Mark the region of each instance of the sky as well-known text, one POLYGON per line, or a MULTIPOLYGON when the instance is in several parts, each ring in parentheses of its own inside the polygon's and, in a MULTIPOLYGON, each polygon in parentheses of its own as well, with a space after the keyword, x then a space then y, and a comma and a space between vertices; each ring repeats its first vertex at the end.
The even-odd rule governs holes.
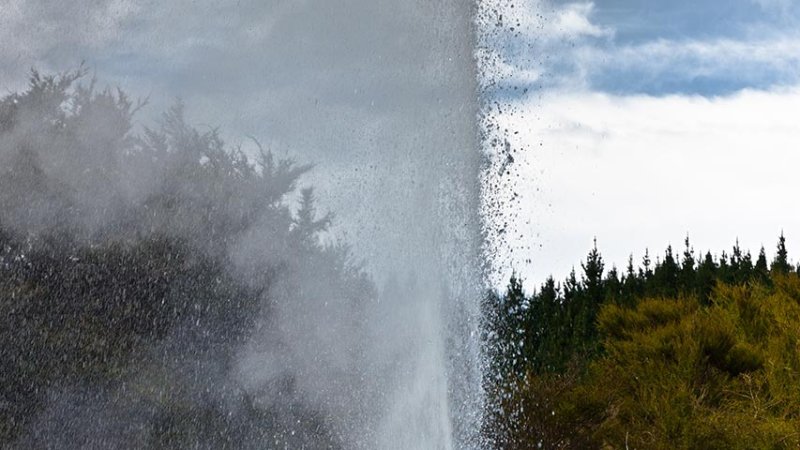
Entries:
MULTIPOLYGON (((185 103, 188 119, 202 130, 218 129, 229 144, 255 152, 255 140, 278 156, 316 165, 302 184, 315 186, 320 210, 336 213, 334 239, 343 239, 357 247, 358 257, 367 260, 371 268, 383 264, 403 266, 427 245, 408 246, 435 235, 431 228, 446 227, 449 219, 436 220, 435 202, 449 202, 439 188, 447 182, 464 188, 454 196, 475 191, 462 177, 478 184, 472 169, 478 166, 475 84, 469 2, 458 0, 175 0, 75 0, 61 3, 38 0, 0 0, 0 94, 24 88, 31 67, 50 73, 76 68, 82 61, 102 86, 119 86, 133 96, 150 100, 137 116, 138 124, 152 126, 178 97, 185 103), (450 173, 444 180, 430 174, 437 171, 450 173), (431 226, 419 226, 426 217, 431 226)), ((469 221, 452 219, 462 226, 469 221)))
MULTIPOLYGON (((177 97, 184 102, 188 121, 203 131, 218 128, 231 147, 253 152, 257 141, 276 156, 316 165, 297 187, 314 186, 318 213, 333 212, 334 228, 327 239, 341 239, 375 282, 379 292, 364 306, 370 326, 356 337, 351 322, 337 322, 325 307, 353 303, 334 292, 320 292, 313 313, 303 302, 279 302, 294 292, 272 292, 276 323, 266 333, 281 342, 279 353, 289 353, 294 391, 338 417, 370 416, 369 424, 350 436, 347 420, 336 433, 368 447, 374 434, 378 448, 451 448, 477 442, 483 402, 479 320, 483 290, 480 254, 479 185, 481 158, 476 121, 478 111, 471 0, 0 0, 0 93, 24 89, 31 66, 47 74, 76 68, 83 61, 100 86, 120 87, 135 98, 149 98, 149 104, 135 117, 141 125, 151 126, 177 97), (362 384, 381 393, 381 400, 362 409, 338 388, 355 351, 370 360, 370 373, 362 384), (306 327, 317 328, 334 341, 320 347, 306 327), (385 377, 383 361, 395 376, 385 377), (300 310, 303 321, 280 319, 297 316, 300 310), (305 357, 314 352, 326 354, 321 358, 305 357), (359 348, 344 348, 355 341, 359 348)), ((254 366, 259 377, 286 370, 258 354, 254 366)), ((292 261, 275 265, 280 273, 291 271, 292 261)), ((259 238, 248 231, 238 245, 259 238)))
MULTIPOLYGON (((550 274, 562 279, 585 255, 595 238, 608 263, 624 266, 630 253, 639 261, 646 247, 657 255, 669 244, 681 248, 687 233, 698 251, 730 249, 736 239, 755 253, 763 243, 770 254, 780 231, 785 230, 791 254, 800 255, 800 213, 787 206, 798 187, 792 176, 800 135, 792 121, 800 110, 800 4, 789 0, 740 0, 723 4, 710 0, 597 0, 593 2, 550 0, 483 0, 477 18, 483 37, 476 51, 489 120, 505 133, 495 154, 503 170, 488 175, 503 188, 484 190, 484 201, 495 204, 486 215, 494 261, 502 279, 515 269, 534 284, 550 274), (501 143, 507 139, 514 157, 511 165, 501 143)), ((427 1, 201 0, 78 0, 70 2, 4 0, 0 21, 0 92, 20 89, 31 66, 49 72, 75 67, 83 60, 103 84, 118 85, 151 102, 138 116, 148 125, 177 97, 184 99, 191 121, 209 129, 217 125, 231 143, 253 150, 251 135, 279 155, 319 164, 311 176, 325 209, 335 210, 351 243, 382 230, 369 218, 379 216, 412 231, 420 219, 407 213, 417 200, 406 194, 408 180, 462 157, 454 153, 435 158, 435 148, 454 145, 450 136, 466 136, 467 127, 436 130, 474 88, 464 75, 466 28, 433 26, 435 21, 465 22, 464 7, 452 14, 427 1), (408 199, 408 207, 396 207, 385 199, 408 199)), ((402 248, 403 234, 394 230, 398 246, 402 248)), ((375 256, 375 249, 364 249, 366 259, 375 256)), ((468 135, 459 144, 472 145, 468 135)))
POLYGON ((800 185, 794 169, 800 164, 800 129, 796 121, 800 108, 800 4, 791 1, 745 0, 735 2, 693 1, 598 0, 594 2, 495 2, 504 21, 483 39, 484 50, 492 55, 489 99, 503 109, 492 109, 492 118, 508 146, 494 152, 504 172, 494 175, 501 212, 491 220, 503 233, 493 238, 500 281, 514 270, 529 282, 529 290, 550 275, 562 280, 573 267, 578 271, 595 238, 608 266, 623 269, 631 255, 638 264, 647 248, 655 260, 670 245, 681 254, 687 235, 696 252, 728 253, 736 241, 756 255, 763 244, 771 258, 780 232, 785 231, 790 255, 800 256, 800 213, 791 202, 800 185))

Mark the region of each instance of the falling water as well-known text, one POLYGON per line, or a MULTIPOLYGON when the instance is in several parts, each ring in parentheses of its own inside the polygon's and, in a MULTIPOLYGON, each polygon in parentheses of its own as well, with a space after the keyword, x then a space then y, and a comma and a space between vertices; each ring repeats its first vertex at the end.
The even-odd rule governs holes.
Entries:
MULTIPOLYGON (((324 275, 309 269, 275 271, 254 331, 237 349, 233 364, 222 363, 210 352, 202 362, 184 362, 178 332, 150 352, 175 365, 132 372, 128 384, 147 387, 174 376, 200 398, 235 414, 237 397, 253 398, 252 406, 302 415, 306 408, 319 415, 336 443, 346 448, 417 449, 480 449, 483 362, 480 338, 480 301, 484 287, 481 258, 480 179, 484 157, 479 146, 477 73, 474 60, 476 6, 472 0, 238 0, 187 1, 159 3, 133 2, 95 10, 104 35, 75 31, 62 47, 57 40, 32 63, 58 64, 85 56, 73 47, 118 46, 111 58, 92 60, 99 78, 154 99, 140 119, 155 121, 171 96, 182 96, 190 122, 219 125, 224 135, 250 153, 262 144, 277 154, 317 164, 303 182, 314 186, 319 208, 337 214, 328 238, 346 240, 377 287, 373 298, 354 313, 350 299, 330 290, 324 275), (169 65, 158 59, 149 70, 132 71, 127 64, 138 63, 170 47, 169 65), (291 380, 292 401, 304 405, 299 413, 286 399, 282 380, 291 380), (205 9, 211 13, 183 18, 182 12, 205 9), (126 42, 117 36, 137 35, 126 42)), ((109 387, 94 393, 91 387, 54 386, 19 443, 94 442, 114 446, 148 435, 152 411, 109 387), (72 428, 63 431, 59 425, 68 418, 72 428), (132 438, 116 433, 123 428, 132 438)), ((70 189, 70 196, 97 215, 76 218, 76 229, 88 236, 123 234, 112 220, 118 200, 110 194, 98 201, 96 192, 118 192, 133 205, 154 192, 160 174, 138 173, 136 167, 123 167, 130 185, 101 176, 85 181, 85 173, 110 174, 102 157, 105 144, 78 142, 75 153, 88 149, 77 163, 46 149, 40 153, 44 173, 70 189)), ((246 285, 265 267, 314 267, 273 239, 270 223, 256 223, 226 243, 224 260, 246 285)), ((69 35, 92 2, 84 7, 66 5, 49 13, 55 28, 69 35)), ((203 243, 191 219, 179 219, 165 227, 168 235, 203 243)), ((3 137, 0 155, 12 159, 32 135, 26 131, 3 137)), ((48 229, 57 213, 43 209, 40 220, 23 210, 17 232, 28 233, 31 222, 48 229)), ((214 207, 232 207, 238 199, 227 199, 214 207)), ((3 224, 16 224, 7 212, 3 224)), ((295 435, 287 417, 286 433, 295 435)), ((20 3, 20 15, 32 7, 20 3)), ((19 164, 39 164, 34 157, 19 164)))
POLYGON ((476 80, 473 58, 474 38, 474 3, 456 0, 402 2, 385 0, 357 6, 370 14, 346 25, 353 32, 366 34, 356 40, 366 47, 362 67, 347 83, 346 91, 363 92, 356 108, 369 114, 347 115, 345 134, 351 141, 342 145, 354 148, 357 157, 328 171, 323 157, 315 182, 323 187, 322 196, 331 198, 331 209, 341 213, 336 216, 358 255, 364 255, 383 292, 371 313, 371 322, 377 326, 371 346, 371 370, 368 388, 383 392, 370 427, 379 448, 418 449, 478 448, 480 444, 482 358, 479 337, 482 278, 480 262, 479 177, 482 159, 478 146, 476 80), (375 30, 363 24, 387 23, 391 26, 375 30), (378 44, 368 34, 374 32, 382 35, 378 44))

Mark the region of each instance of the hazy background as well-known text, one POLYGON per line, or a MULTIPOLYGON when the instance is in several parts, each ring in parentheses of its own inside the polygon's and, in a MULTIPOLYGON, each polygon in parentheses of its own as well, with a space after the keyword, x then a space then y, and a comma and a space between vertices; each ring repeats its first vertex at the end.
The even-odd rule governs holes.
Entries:
MULTIPOLYGON (((421 162, 421 154, 455 163, 454 155, 434 150, 446 145, 466 154, 474 151, 477 134, 469 109, 474 111, 475 81, 472 61, 471 2, 447 0, 433 2, 378 0, 311 1, 307 0, 213 0, 163 2, 142 0, 84 0, 54 3, 31 0, 6 0, 0 22, 0 88, 9 91, 23 87, 31 66, 45 72, 69 69, 84 61, 103 84, 123 86, 131 95, 150 98, 150 104, 136 117, 146 125, 179 97, 186 103, 190 122, 218 128, 229 142, 254 151, 253 137, 280 156, 287 156, 318 165, 307 181, 316 186, 322 209, 337 210, 340 235, 378 232, 386 223, 404 222, 406 232, 417 229, 405 206, 396 206, 399 199, 415 201, 406 188, 432 161, 421 162), (432 132, 434 122, 442 129, 432 132)), ((387 258, 375 248, 358 249, 376 265, 387 258)), ((403 249, 397 245, 390 249, 394 260, 403 249)))
MULTIPOLYGON (((336 215, 330 240, 346 240, 382 290, 378 304, 368 313, 377 338, 364 342, 377 367, 364 382, 366 391, 382 393, 375 433, 382 448, 446 448, 476 444, 481 405, 481 357, 478 345, 479 297, 483 286, 479 260, 480 238, 478 210, 480 156, 477 125, 477 88, 473 58, 473 2, 464 0, 202 0, 198 1, 90 0, 57 3, 28 0, 10 0, 3 3, 0 26, 0 89, 20 90, 32 65, 45 73, 74 68, 83 60, 103 85, 120 86, 133 96, 148 97, 151 103, 136 116, 141 124, 150 125, 178 97, 186 104, 187 120, 203 129, 217 127, 228 142, 250 152, 256 149, 255 139, 277 156, 317 165, 303 183, 315 186, 320 212, 333 211, 336 215)), ((342 324, 347 318, 318 312, 303 322, 286 322, 274 330, 289 339, 312 335, 307 343, 298 342, 292 361, 310 394, 334 391, 311 353, 320 336, 333 347, 345 347, 355 338, 342 324)), ((257 352, 243 358, 248 371, 268 377, 276 362, 257 352)))

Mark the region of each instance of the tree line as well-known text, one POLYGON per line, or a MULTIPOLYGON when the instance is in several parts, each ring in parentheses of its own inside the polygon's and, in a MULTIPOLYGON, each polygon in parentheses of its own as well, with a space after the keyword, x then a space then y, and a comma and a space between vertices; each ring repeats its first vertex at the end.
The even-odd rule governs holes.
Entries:
MULTIPOLYGON (((785 431, 800 424, 795 407, 785 422, 770 422, 778 412, 764 409, 765 422, 750 424, 752 435, 748 440, 729 429, 704 422, 712 414, 720 414, 719 404, 709 407, 700 391, 730 387, 756 372, 763 375, 765 362, 778 356, 753 338, 753 316, 764 315, 771 320, 783 310, 747 311, 758 296, 772 299, 781 298, 793 308, 800 299, 800 291, 796 290, 800 268, 789 263, 785 238, 781 233, 774 258, 768 260, 763 247, 755 258, 736 243, 731 252, 716 257, 709 252, 701 256, 695 253, 687 236, 682 254, 678 257, 671 247, 653 261, 648 251, 637 268, 631 257, 625 270, 607 269, 596 244, 581 264, 580 278, 573 270, 562 284, 550 277, 530 295, 526 295, 521 280, 513 275, 504 294, 492 293, 484 301, 487 317, 486 340, 491 360, 486 386, 490 395, 486 432, 499 448, 598 448, 608 445, 619 449, 630 445, 634 431, 637 448, 694 448, 702 442, 704 448, 739 448, 742 441, 759 448, 772 437, 784 443, 773 448, 784 448, 797 441, 797 435, 785 431), (677 411, 667 405, 678 382, 691 387, 687 397, 711 410, 697 413, 689 422, 678 419, 693 410, 677 411), (653 406, 652 411, 638 411, 648 417, 630 417, 620 424, 620 411, 630 412, 636 404, 653 406), (677 366, 687 360, 704 375, 680 373, 677 366), (670 378, 657 378, 649 361, 670 378), (728 381, 711 383, 706 376, 710 373, 728 381), (730 295, 741 297, 739 306, 730 303, 730 295), (628 386, 628 390, 615 389, 615 383, 628 386), (658 393, 665 396, 657 407, 658 393), (628 430, 627 441, 618 439, 628 430), (704 435, 711 441, 695 440, 704 435)), ((800 322, 791 314, 787 316, 792 326, 800 330, 800 322)), ((793 373, 790 379, 800 383, 800 377, 793 373)), ((746 414, 739 403, 735 412, 746 414)), ((762 386, 766 397, 774 394, 762 386)), ((736 418, 728 417, 730 423, 739 423, 736 418)), ((781 343, 791 335, 780 335, 781 343)))
MULTIPOLYGON (((331 217, 316 214, 312 189, 303 189, 297 209, 291 203, 300 178, 311 166, 276 159, 263 148, 254 158, 224 143, 216 129, 201 131, 187 123, 181 102, 166 111, 155 127, 134 131, 133 116, 145 103, 132 101, 122 90, 97 89, 94 80, 85 83, 85 69, 53 75, 32 72, 27 89, 0 98, 0 435, 0 447, 193 448, 336 448, 339 444, 322 412, 302 398, 289 371, 269 380, 271 386, 247 385, 237 374, 237 359, 249 341, 270 324, 270 317, 286 300, 274 291, 294 291, 293 302, 324 302, 306 293, 314 289, 352 303, 354 324, 358 323, 357 307, 372 298, 374 286, 342 245, 321 245, 318 235, 329 227, 331 217)), ((258 341, 264 346, 285 347, 278 335, 258 341)))

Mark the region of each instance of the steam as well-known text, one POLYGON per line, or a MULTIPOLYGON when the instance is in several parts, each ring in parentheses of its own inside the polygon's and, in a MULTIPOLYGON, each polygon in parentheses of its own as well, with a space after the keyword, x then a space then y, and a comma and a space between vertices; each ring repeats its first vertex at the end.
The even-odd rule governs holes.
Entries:
MULTIPOLYGON (((321 447, 450 449, 479 447, 482 400, 479 302, 484 282, 480 263, 479 176, 483 160, 478 148, 476 82, 473 58, 473 4, 467 1, 322 0, 298 2, 206 2, 213 10, 253 25, 241 29, 214 17, 191 16, 174 27, 165 27, 167 12, 203 10, 194 2, 144 5, 137 1, 103 9, 116 14, 111 22, 92 16, 104 26, 95 43, 83 31, 70 42, 101 55, 122 47, 154 65, 164 64, 163 46, 175 57, 169 78, 150 79, 113 63, 96 63, 97 74, 106 81, 128 81, 134 93, 154 93, 150 105, 141 105, 123 94, 88 86, 79 74, 46 80, 45 85, 79 81, 121 116, 78 109, 94 106, 66 103, 34 105, 35 114, 51 114, 54 121, 82 117, 86 124, 69 124, 77 132, 67 138, 53 135, 53 124, 19 118, 0 141, 0 166, 7 168, 2 224, 20 232, 36 235, 66 229, 84 242, 131 240, 155 232, 190 241, 227 262, 226 270, 252 289, 269 286, 260 296, 253 333, 229 348, 235 355, 233 367, 222 367, 214 350, 198 356, 192 365, 177 364, 167 372, 189 379, 198 396, 207 386, 216 386, 211 402, 236 411, 242 395, 253 399, 253 407, 276 412, 286 442, 321 447), (248 171, 274 171, 289 182, 304 173, 303 183, 314 186, 318 210, 335 212, 329 249, 321 256, 274 232, 297 220, 276 187, 253 184, 246 190, 205 182, 208 170, 248 171), (232 152, 220 133, 197 131, 189 123, 219 123, 227 136, 257 136, 270 149, 289 149, 299 160, 316 162, 315 170, 301 164, 281 167, 265 149, 244 140, 236 163, 215 167, 217 152, 232 152), (148 217, 149 199, 162 192, 173 192, 207 207, 210 219, 184 214, 148 217), (329 438, 291 438, 298 422, 319 424, 329 438), (47 174, 48 186, 28 185, 24 167, 38 167, 47 174), (127 127, 134 116, 164 129, 167 135, 127 127), (245 216, 250 204, 266 200, 269 213, 255 219, 245 216), (206 150, 206 155, 164 150, 187 142, 206 150), (235 230, 222 246, 210 246, 220 229, 235 230), (199 33, 213 43, 207 52, 190 42, 199 33), (168 108, 161 99, 181 95, 187 103, 168 108), (197 168, 186 183, 175 182, 187 167, 197 168), (152 170, 152 151, 161 158, 160 170, 152 170)), ((37 419, 37 436, 20 444, 64 442, 80 433, 86 442, 129 444, 143 435, 119 430, 123 423, 154 420, 151 412, 136 405, 135 398, 115 403, 119 393, 64 386, 51 392, 50 408, 37 419), (75 426, 59 432, 54 425, 70 414, 75 426)), ((34 48, 26 57, 46 68, 59 64, 76 50, 53 40, 46 50, 34 48)), ((179 333, 151 352, 174 360, 186 338, 179 333)), ((255 447, 274 445, 251 424, 243 441, 255 447)), ((15 12, 28 21, 38 9, 22 1, 15 12)), ((132 383, 146 385, 155 368, 147 368, 132 383)), ((58 28, 69 29, 77 14, 65 15, 58 28)), ((324 214, 312 213, 308 225, 324 220, 324 214)))

